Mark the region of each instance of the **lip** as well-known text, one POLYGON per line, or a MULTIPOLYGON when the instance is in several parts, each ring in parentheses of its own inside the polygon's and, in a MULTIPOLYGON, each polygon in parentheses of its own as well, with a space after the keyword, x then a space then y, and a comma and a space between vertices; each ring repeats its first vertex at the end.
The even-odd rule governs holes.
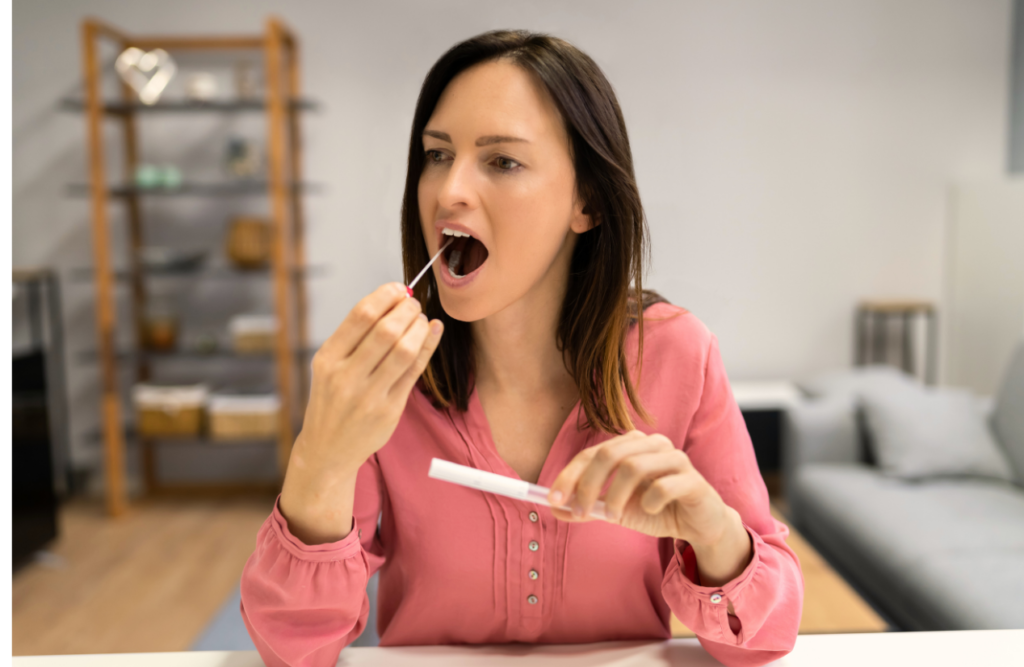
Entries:
MULTIPOLYGON (((435 262, 435 266, 442 282, 447 286, 454 289, 464 288, 476 279, 486 264, 486 259, 477 269, 458 280, 454 279, 448 272, 447 265, 442 261, 435 262)), ((469 234, 483 244, 482 240, 466 226, 449 221, 440 221, 436 223, 437 245, 437 249, 441 248, 443 239, 442 230, 446 228, 463 232, 469 234)))
POLYGON ((447 228, 464 233, 468 234, 485 246, 488 250, 487 245, 479 235, 471 229, 461 224, 448 220, 442 220, 435 223, 436 247, 438 250, 443 244, 443 229, 447 228))

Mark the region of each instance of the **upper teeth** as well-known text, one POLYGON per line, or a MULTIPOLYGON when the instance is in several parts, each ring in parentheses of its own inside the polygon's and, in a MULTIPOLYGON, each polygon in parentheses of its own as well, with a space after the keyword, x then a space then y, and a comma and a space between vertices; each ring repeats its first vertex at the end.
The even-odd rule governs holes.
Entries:
POLYGON ((469 237, 470 234, 454 230, 447 228, 443 228, 442 235, 449 235, 457 237, 469 237))

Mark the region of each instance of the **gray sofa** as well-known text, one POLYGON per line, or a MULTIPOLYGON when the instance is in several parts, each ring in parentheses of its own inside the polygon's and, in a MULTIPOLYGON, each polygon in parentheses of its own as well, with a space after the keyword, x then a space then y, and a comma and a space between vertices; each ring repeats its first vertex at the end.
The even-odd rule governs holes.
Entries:
MULTIPOLYGON (((789 517, 794 525, 889 622, 901 630, 938 630, 1024 628, 1024 340, 1015 351, 994 401, 986 409, 979 407, 978 423, 983 425, 1000 450, 1001 463, 983 466, 963 474, 916 472, 908 476, 892 466, 892 433, 885 433, 888 461, 880 461, 878 444, 887 426, 878 416, 879 397, 896 396, 893 401, 935 399, 935 393, 894 370, 861 369, 798 383, 808 397, 783 417, 783 470, 789 517)), ((936 439, 942 440, 944 424, 929 424, 936 439)))

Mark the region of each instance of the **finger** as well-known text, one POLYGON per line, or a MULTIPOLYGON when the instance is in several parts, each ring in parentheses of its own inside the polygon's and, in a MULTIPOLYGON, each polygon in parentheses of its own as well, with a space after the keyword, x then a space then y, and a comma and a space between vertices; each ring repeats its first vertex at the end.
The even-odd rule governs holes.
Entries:
POLYGON ((385 355, 369 377, 369 383, 373 390, 389 393, 391 388, 400 377, 414 364, 429 333, 429 325, 425 315, 419 313, 412 321, 406 330, 385 355))
POLYGON ((573 505, 573 511, 579 516, 585 516, 589 514, 602 490, 615 470, 622 461, 634 455, 644 452, 657 451, 662 445, 648 436, 642 434, 639 436, 614 442, 603 443, 597 450, 590 463, 581 473, 575 488, 576 499, 573 505))
POLYGON ((630 456, 621 462, 616 469, 615 476, 605 497, 606 511, 613 520, 619 521, 628 502, 644 482, 652 482, 656 479, 668 475, 684 472, 688 467, 688 462, 681 451, 673 449, 637 454, 630 456))
POLYGON ((579 477, 589 464, 591 459, 602 445, 626 439, 634 439, 645 435, 636 429, 625 434, 618 436, 598 445, 584 449, 575 456, 558 475, 550 488, 548 499, 551 504, 557 506, 568 502, 574 491, 579 477))
POLYGON ((414 299, 408 298, 397 304, 394 308, 378 321, 353 352, 346 360, 352 367, 358 377, 369 377, 417 320, 421 311, 419 303, 414 299))
POLYGON ((404 285, 393 282, 382 285, 361 300, 353 307, 339 326, 323 344, 320 350, 341 360, 350 356, 378 321, 397 305, 407 300, 404 285))
POLYGON ((682 501, 684 505, 691 499, 699 496, 702 490, 702 485, 707 483, 699 473, 691 467, 688 471, 659 478, 653 482, 640 499, 640 506, 646 513, 654 515, 660 513, 669 503, 677 500, 682 501))
MULTIPOLYGON (((423 342, 415 362, 391 387, 390 394, 404 397, 408 396, 416 382, 424 372, 443 335, 443 325, 440 333, 434 334, 432 328, 423 342)), ((436 323, 442 324, 440 320, 435 320, 429 323, 431 327, 436 323)))
POLYGON ((553 508, 551 510, 556 519, 568 522, 582 523, 601 520, 600 518, 590 515, 579 517, 574 516, 570 511, 553 508))

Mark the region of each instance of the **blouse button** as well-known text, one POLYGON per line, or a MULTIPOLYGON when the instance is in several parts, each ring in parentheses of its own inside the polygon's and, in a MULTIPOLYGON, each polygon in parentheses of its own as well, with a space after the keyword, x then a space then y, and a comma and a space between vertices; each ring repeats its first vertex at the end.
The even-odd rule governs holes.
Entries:
POLYGON ((536 522, 539 520, 539 516, 537 512, 533 511, 531 511, 529 515, 531 522, 536 522))
POLYGON ((538 598, 534 595, 530 595, 527 599, 530 604, 537 604, 538 600, 538 598))
POLYGON ((719 593, 715 593, 710 596, 710 601, 714 604, 719 604, 722 600, 723 596, 719 593))
POLYGON ((535 541, 530 541, 528 547, 531 551, 536 551, 539 549, 539 545, 537 541, 533 540, 535 541))
POLYGON ((529 572, 529 579, 534 580, 538 579, 539 575, 537 571, 532 569, 529 572))

